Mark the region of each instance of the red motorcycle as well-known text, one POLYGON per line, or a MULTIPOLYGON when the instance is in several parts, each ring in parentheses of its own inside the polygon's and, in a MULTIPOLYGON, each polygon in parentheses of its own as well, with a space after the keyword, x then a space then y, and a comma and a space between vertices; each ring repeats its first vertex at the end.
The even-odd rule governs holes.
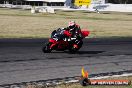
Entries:
POLYGON ((88 36, 90 32, 88 31, 81 31, 82 37, 80 38, 76 37, 72 38, 69 38, 63 37, 69 34, 68 33, 61 29, 57 29, 59 30, 55 30, 51 33, 51 37, 48 42, 49 43, 46 43, 42 49, 43 52, 45 53, 49 53, 53 50, 60 51, 69 50, 70 53, 74 53, 78 51, 82 46, 83 44, 83 40, 82 42, 83 38, 84 38, 88 36))

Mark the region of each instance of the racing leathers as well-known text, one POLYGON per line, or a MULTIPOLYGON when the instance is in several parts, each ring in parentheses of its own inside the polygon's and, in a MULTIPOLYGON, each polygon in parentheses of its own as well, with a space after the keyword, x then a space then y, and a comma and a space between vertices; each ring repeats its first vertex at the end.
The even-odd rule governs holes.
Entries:
POLYGON ((69 27, 62 29, 64 30, 64 34, 67 39, 72 38, 79 38, 77 39, 82 38, 81 29, 79 25, 75 25, 74 29, 70 30, 70 28, 69 27))

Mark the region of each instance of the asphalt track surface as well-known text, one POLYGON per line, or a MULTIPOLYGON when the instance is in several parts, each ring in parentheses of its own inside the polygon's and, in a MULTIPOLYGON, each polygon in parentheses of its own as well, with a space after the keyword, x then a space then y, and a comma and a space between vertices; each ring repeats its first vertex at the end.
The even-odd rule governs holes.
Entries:
POLYGON ((43 53, 41 49, 43 45, 46 41, 49 41, 46 39, 0 39, 0 85, 16 83, 33 81, 42 80, 52 79, 68 77, 79 76, 81 75, 81 67, 84 66, 86 70, 88 70, 89 74, 107 73, 109 72, 128 71, 132 71, 132 38, 116 38, 110 39, 112 38, 108 38, 104 39, 86 39, 84 40, 84 44, 80 51, 75 54, 69 54, 66 50, 65 52, 61 51, 54 51, 51 53, 43 53))

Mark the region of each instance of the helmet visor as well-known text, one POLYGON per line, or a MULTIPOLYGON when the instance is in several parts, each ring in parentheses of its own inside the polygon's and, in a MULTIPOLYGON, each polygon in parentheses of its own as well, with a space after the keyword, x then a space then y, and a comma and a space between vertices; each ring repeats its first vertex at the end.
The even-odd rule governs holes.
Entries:
POLYGON ((74 29, 75 27, 75 25, 73 25, 68 27, 71 29, 74 29))

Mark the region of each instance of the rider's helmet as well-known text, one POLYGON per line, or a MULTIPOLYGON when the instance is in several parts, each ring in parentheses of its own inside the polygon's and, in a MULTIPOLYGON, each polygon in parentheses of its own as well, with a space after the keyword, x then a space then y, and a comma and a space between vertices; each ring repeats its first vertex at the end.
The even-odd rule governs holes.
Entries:
POLYGON ((69 27, 69 31, 73 31, 75 29, 76 25, 75 21, 70 21, 68 27, 69 27))

